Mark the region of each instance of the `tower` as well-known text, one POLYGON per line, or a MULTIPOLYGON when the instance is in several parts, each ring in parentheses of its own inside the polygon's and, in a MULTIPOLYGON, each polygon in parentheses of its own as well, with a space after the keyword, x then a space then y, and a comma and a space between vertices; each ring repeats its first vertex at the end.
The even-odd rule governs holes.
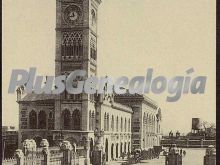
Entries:
MULTIPOLYGON (((56 0, 56 44, 55 67, 55 75, 57 76, 70 73, 75 70, 85 70, 87 74, 84 78, 96 75, 97 71, 97 25, 98 7, 102 0, 56 0)), ((93 136, 93 132, 95 125, 95 116, 94 97, 85 93, 76 95, 72 95, 65 92, 60 95, 60 97, 55 102, 55 130, 66 130, 63 134, 64 138, 71 135, 74 140, 79 139, 86 136, 86 137, 93 136)))

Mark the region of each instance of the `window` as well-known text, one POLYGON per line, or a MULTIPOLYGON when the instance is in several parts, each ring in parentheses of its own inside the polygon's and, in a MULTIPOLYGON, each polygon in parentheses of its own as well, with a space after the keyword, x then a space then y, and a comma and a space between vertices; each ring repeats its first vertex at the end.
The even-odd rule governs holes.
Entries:
POLYGON ((107 114, 107 131, 109 131, 109 114, 107 114))
POLYGON ((114 131, 114 116, 112 114, 111 127, 112 131, 114 131))
POLYGON ((95 114, 93 110, 92 115, 92 130, 95 130, 95 114))
POLYGON ((128 130, 130 133, 130 126, 131 128, 130 123, 130 118, 128 121, 128 130))
POLYGON ((89 130, 92 130, 92 114, 90 110, 89 113, 89 130))
POLYGON ((54 115, 53 111, 50 111, 48 121, 48 129, 50 129, 50 130, 54 129, 54 115))
POLYGON ((121 116, 121 133, 123 130, 123 118, 121 116))
MULTIPOLYGON (((69 94, 69 99, 76 101, 80 101, 82 97, 82 95, 80 94, 69 94)), ((77 87, 77 86, 76 85, 76 87, 77 87)))
POLYGON ((90 57, 94 60, 96 60, 97 53, 96 48, 96 39, 95 38, 91 38, 90 45, 90 57))
POLYGON ((80 113, 78 109, 75 109, 72 116, 73 122, 73 129, 76 130, 80 130, 80 120, 81 118, 80 113))
POLYGON ((62 114, 63 124, 63 129, 66 130, 70 130, 70 120, 71 122, 70 117, 70 111, 66 109, 67 110, 64 110, 62 114))
POLYGON ((95 126, 95 115, 94 110, 92 113, 90 110, 89 115, 89 130, 94 130, 95 126))
POLYGON ((52 119, 53 119, 53 114, 52 110, 49 114, 49 118, 52 119))
POLYGON ((82 56, 83 50, 82 37, 82 33, 80 32, 70 32, 72 33, 67 32, 63 34, 63 38, 62 42, 61 51, 62 56, 73 56, 75 60, 80 59, 82 56))
POLYGON ((104 117, 104 131, 108 130, 107 129, 107 114, 105 112, 104 117))
POLYGON ((91 13, 92 19, 92 25, 93 27, 96 23, 96 15, 94 10, 92 9, 91 13))
POLYGON ((45 112, 46 111, 40 111, 40 113, 38 115, 38 129, 46 129, 46 124, 47 116, 45 112))
POLYGON ((118 128, 119 120, 117 115, 116 124, 116 130, 118 133, 118 128))
POLYGON ((29 128, 32 129, 37 129, 37 115, 35 111, 33 110, 32 110, 29 115, 29 128))
POLYGON ((127 132, 127 121, 125 117, 124 131, 127 132))

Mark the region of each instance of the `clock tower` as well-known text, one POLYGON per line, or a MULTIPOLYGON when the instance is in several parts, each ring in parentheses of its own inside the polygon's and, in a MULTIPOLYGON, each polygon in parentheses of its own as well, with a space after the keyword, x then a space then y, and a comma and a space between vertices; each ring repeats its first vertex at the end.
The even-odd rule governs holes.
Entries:
MULTIPOLYGON (((58 76, 69 73, 75 70, 86 70, 87 75, 81 79, 85 79, 88 77, 96 75, 97 71, 97 25, 98 7, 102 0, 56 0, 56 44, 55 67, 55 75, 58 76)), ((57 136, 62 130, 62 137, 66 140, 72 141, 66 138, 71 137, 76 144, 83 139, 81 138, 93 138, 96 121, 95 116, 94 96, 83 93, 84 94, 72 95, 65 92, 60 95, 60 97, 55 102, 55 129, 57 132, 57 136)))
POLYGON ((96 48, 97 46, 97 23, 98 7, 102 0, 57 0, 56 3, 56 56, 55 63, 56 61, 55 73, 57 77, 65 72, 69 72, 73 71, 77 69, 81 69, 86 70, 88 74, 87 76, 94 75, 96 74, 97 66, 96 68, 97 52, 96 48))

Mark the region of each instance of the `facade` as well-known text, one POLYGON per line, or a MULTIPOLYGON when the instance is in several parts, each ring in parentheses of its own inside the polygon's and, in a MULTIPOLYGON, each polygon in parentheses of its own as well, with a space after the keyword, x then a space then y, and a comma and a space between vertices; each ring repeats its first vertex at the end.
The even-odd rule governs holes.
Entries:
MULTIPOLYGON (((66 91, 59 95, 47 94, 23 94, 22 87, 17 89, 17 101, 19 105, 19 137, 18 141, 20 149, 24 139, 34 139, 39 147, 41 139, 48 139, 50 146, 58 145, 61 140, 68 140, 79 150, 89 150, 90 156, 95 144, 94 130, 104 131, 102 142, 103 148, 106 154, 107 161, 120 157, 122 153, 130 152, 132 149, 139 148, 145 149, 154 145, 159 145, 160 133, 160 108, 151 100, 138 95, 134 95, 127 97, 129 95, 89 95, 84 93, 76 95, 68 94, 66 91), (133 104, 128 104, 128 101, 133 104)), ((76 86, 77 80, 83 80, 88 78, 97 74, 97 34, 98 8, 101 0, 76 0, 72 1, 66 0, 56 0, 56 44, 55 67, 55 76, 66 75, 75 70, 86 70, 88 74, 84 77, 79 77, 73 82, 73 86, 76 86)))
POLYGON ((132 117, 131 127, 132 131, 132 149, 146 149, 151 148, 154 146, 159 146, 160 144, 160 140, 162 139, 161 128, 161 121, 162 119, 161 110, 157 103, 151 99, 145 96, 136 94, 134 95, 128 94, 124 94, 122 95, 117 95, 114 97, 116 102, 118 102, 124 105, 131 107, 133 112, 132 117))

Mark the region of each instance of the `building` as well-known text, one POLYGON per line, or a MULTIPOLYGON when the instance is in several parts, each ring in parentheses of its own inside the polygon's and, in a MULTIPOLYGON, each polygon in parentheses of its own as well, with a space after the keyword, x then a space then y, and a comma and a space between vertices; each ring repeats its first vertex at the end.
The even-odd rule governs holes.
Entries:
POLYGON ((18 147, 18 132, 15 128, 14 126, 2 126, 2 145, 3 159, 6 158, 10 158, 14 156, 14 153, 15 151, 18 147))
MULTIPOLYGON (((83 149, 87 146, 89 146, 90 153, 93 149, 94 143, 94 129, 104 130, 103 143, 107 161, 119 157, 121 153, 130 151, 134 148, 144 148, 151 147, 159 144, 160 124, 160 118, 156 115, 160 114, 160 110, 158 106, 149 99, 145 99, 145 97, 133 95, 128 98, 133 104, 131 105, 126 102, 127 95, 122 96, 106 95, 89 95, 84 93, 76 95, 72 95, 65 92, 59 95, 45 94, 28 94, 24 95, 22 88, 18 88, 17 93, 19 108, 19 147, 25 139, 34 139, 39 147, 42 138, 47 138, 51 146, 58 145, 61 140, 67 140, 76 145, 77 149, 83 149)), ((92 76, 97 75, 97 34, 98 8, 101 2, 100 0, 76 0, 72 1, 66 0, 56 0, 56 44, 55 67, 55 76, 66 75, 75 70, 83 70, 87 71, 86 77, 77 77, 77 79, 85 79, 92 76)), ((76 85, 74 81, 72 85, 76 85)))
POLYGON ((161 128, 161 118, 162 120, 161 110, 157 103, 151 99, 145 96, 136 94, 132 95, 127 93, 127 94, 120 95, 116 95, 115 97, 115 101, 127 106, 131 107, 133 112, 132 117, 131 128, 132 126, 132 149, 146 149, 151 148, 154 146, 159 146, 160 144, 160 140, 162 139, 161 128))

